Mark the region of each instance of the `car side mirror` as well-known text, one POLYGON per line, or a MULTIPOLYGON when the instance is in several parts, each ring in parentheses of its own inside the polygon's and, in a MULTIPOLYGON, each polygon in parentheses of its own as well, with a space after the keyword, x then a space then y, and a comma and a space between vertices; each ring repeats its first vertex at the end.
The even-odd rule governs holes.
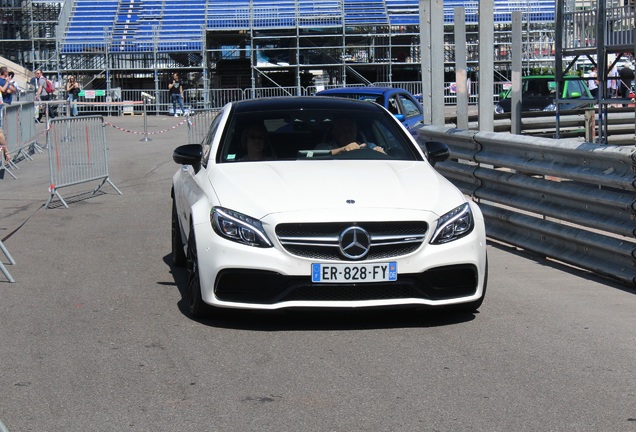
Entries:
POLYGON ((406 118, 404 114, 394 114, 394 115, 400 122, 404 122, 406 118))
POLYGON ((571 92, 570 94, 570 98, 581 98, 581 93, 579 92, 571 92))
POLYGON ((183 145, 176 148, 173 153, 173 159, 177 164, 186 165, 192 165, 196 173, 200 170, 202 157, 203 156, 202 147, 200 144, 186 144, 188 145, 183 145))
POLYGON ((439 142, 433 141, 429 141, 424 144, 427 155, 430 163, 433 167, 437 162, 442 162, 446 160, 450 157, 450 152, 449 148, 446 144, 439 142))

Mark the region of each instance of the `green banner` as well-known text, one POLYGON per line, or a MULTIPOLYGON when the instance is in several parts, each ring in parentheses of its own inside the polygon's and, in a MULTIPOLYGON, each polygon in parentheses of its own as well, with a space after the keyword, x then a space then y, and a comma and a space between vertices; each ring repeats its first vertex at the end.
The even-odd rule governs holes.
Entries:
POLYGON ((88 99, 92 99, 96 97, 102 97, 106 95, 106 91, 104 90, 81 90, 79 94, 79 95, 88 99))

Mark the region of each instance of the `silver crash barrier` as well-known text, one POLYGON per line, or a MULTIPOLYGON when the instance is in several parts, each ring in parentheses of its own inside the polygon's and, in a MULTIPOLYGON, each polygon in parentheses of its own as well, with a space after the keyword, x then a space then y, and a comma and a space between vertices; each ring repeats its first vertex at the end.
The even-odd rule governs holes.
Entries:
POLYGON ((627 147, 595 144, 565 139, 559 140, 489 132, 482 132, 426 126, 418 130, 420 140, 445 142, 450 148, 452 159, 435 165, 436 169, 464 192, 478 201, 486 219, 486 232, 489 237, 622 282, 632 286, 636 285, 636 230, 634 223, 636 204, 636 149, 632 146, 627 147))
POLYGON ((109 177, 107 147, 103 117, 99 116, 55 119, 51 120, 46 139, 49 154, 50 172, 50 196, 45 207, 48 209, 55 195, 67 209, 69 207, 58 191, 62 188, 92 181, 100 181, 99 185, 93 190, 91 195, 95 195, 105 183, 109 184, 121 195, 120 191, 111 181, 109 177))

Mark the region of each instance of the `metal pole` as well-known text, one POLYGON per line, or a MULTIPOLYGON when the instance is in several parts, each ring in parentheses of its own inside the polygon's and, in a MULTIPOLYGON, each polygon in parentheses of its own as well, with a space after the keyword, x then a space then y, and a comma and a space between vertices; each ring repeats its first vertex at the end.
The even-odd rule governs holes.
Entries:
POLYGON ((465 8, 457 5, 454 9, 455 56, 455 70, 456 92, 456 105, 457 127, 460 129, 468 129, 469 125, 468 120, 469 89, 467 87, 468 82, 467 71, 467 59, 465 15, 465 8))
POLYGON ((493 132, 494 128, 494 103, 493 99, 494 79, 494 73, 493 69, 494 63, 494 0, 480 0, 479 5, 479 99, 478 105, 479 125, 479 131, 493 132))
POLYGON ((511 68, 512 72, 511 107, 511 134, 521 134, 522 125, 521 121, 522 111, 522 54, 522 11, 512 11, 512 61, 511 68))
POLYGON ((422 85, 422 99, 424 112, 423 123, 428 125, 432 124, 432 108, 431 77, 431 42, 430 31, 431 19, 430 0, 419 0, 420 24, 421 69, 422 85))
MULTIPOLYGON (((431 96, 436 106, 444 106, 444 23, 443 0, 431 0, 431 23, 430 27, 431 37, 431 89, 431 96)), ((444 110, 436 109, 431 112, 432 125, 444 127, 445 122, 445 115, 444 110)))
POLYGON ((147 98, 143 96, 143 108, 144 114, 143 112, 144 120, 144 134, 145 136, 140 141, 146 142, 152 140, 148 138, 147 123, 147 113, 146 104, 147 98))

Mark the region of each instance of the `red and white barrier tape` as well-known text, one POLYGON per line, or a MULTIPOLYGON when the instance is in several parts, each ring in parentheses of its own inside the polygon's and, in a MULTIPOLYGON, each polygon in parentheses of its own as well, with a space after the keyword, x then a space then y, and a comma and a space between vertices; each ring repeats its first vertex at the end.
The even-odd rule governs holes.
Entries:
POLYGON ((190 122, 189 118, 185 118, 185 119, 169 128, 160 131, 152 132, 143 132, 135 131, 123 128, 115 125, 109 122, 104 122, 104 124, 112 127, 120 131, 133 134, 144 135, 155 135, 165 133, 175 129, 189 122, 190 122))

